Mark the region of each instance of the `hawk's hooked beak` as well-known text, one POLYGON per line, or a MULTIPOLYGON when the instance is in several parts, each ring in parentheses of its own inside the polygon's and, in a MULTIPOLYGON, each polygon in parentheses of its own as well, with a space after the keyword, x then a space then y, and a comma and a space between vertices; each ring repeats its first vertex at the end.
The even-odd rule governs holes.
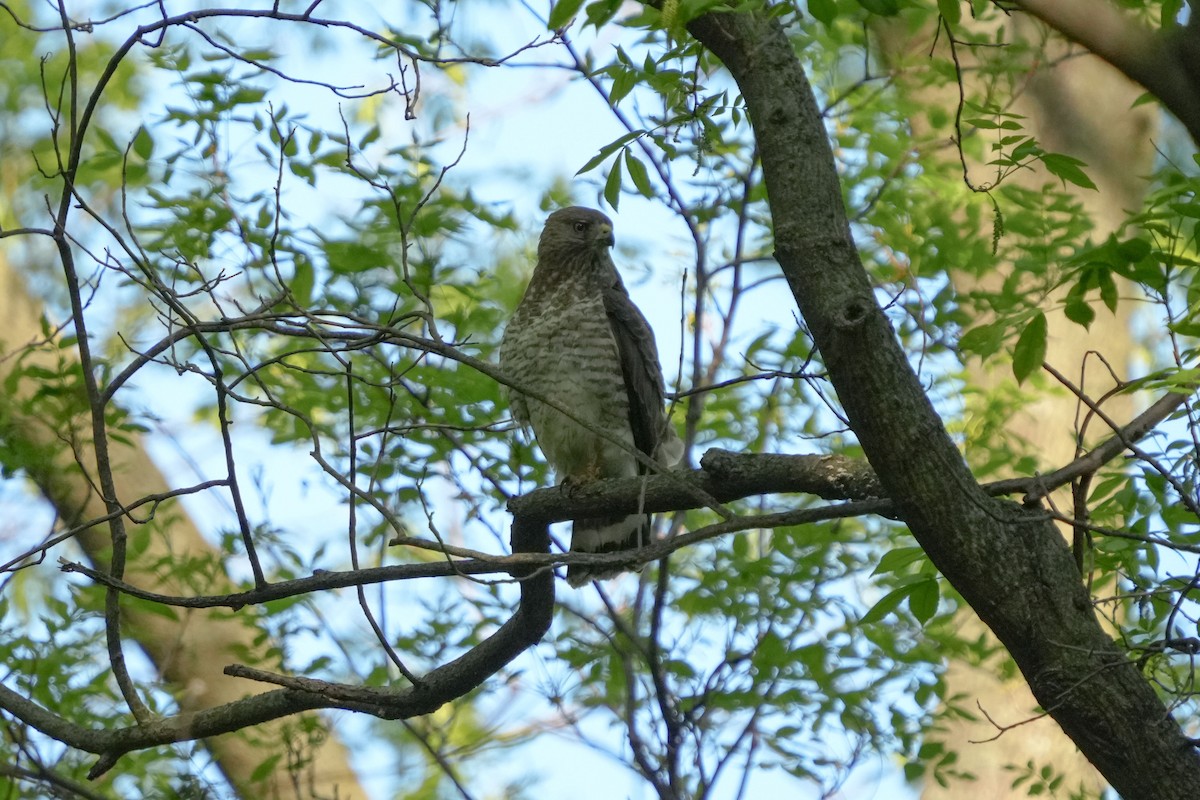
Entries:
POLYGON ((606 223, 602 223, 597 226, 596 234, 596 238, 598 242, 608 247, 612 247, 616 244, 611 225, 606 223))

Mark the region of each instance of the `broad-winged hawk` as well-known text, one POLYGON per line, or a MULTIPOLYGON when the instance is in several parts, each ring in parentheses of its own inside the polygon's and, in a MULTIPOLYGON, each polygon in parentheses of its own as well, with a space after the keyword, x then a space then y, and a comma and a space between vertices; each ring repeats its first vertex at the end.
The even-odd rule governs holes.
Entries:
MULTIPOLYGON (((532 428, 538 444, 561 481, 572 483, 604 478, 635 476, 645 471, 632 452, 636 449, 667 467, 678 462, 683 447, 664 413, 664 384, 654 336, 646 320, 630 298, 608 252, 614 243, 612 222, 600 211, 570 206, 549 215, 539 241, 537 264, 525 293, 503 335, 500 350, 500 366, 518 386, 564 408, 580 420, 616 439, 604 438, 542 402, 517 391, 510 391, 511 412, 517 421, 532 428)), ((601 552, 635 548, 649 542, 651 517, 647 514, 617 515, 573 520, 572 551, 601 552)), ((566 578, 575 587, 594 579, 610 577, 616 572, 570 566, 566 578)))

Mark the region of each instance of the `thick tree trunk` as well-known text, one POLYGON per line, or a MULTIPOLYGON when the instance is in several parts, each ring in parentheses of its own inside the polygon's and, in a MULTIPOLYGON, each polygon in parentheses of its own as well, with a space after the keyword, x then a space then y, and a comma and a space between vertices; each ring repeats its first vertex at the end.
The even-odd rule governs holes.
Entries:
MULTIPOLYGON (((140 609, 135 602, 123 604, 124 630, 139 643, 171 686, 183 712, 214 707, 260 691, 262 685, 223 676, 223 667, 232 662, 273 664, 252 613, 175 609, 176 620, 140 609)), ((244 798, 291 800, 320 797, 347 800, 367 797, 350 767, 347 749, 331 734, 312 747, 294 719, 263 724, 251 732, 214 737, 205 741, 226 776, 244 798), (269 756, 284 753, 264 782, 251 782, 251 775, 269 756)), ((105 504, 74 460, 94 467, 95 459, 82 436, 76 440, 77 453, 73 456, 59 429, 50 427, 46 420, 21 413, 22 400, 37 387, 25 381, 18 384, 18 396, 0 398, 0 416, 10 442, 19 441, 28 449, 50 454, 47 460, 27 471, 57 510, 65 526, 72 527, 105 515, 105 504)), ((194 594, 197 590, 172 574, 152 567, 161 561, 219 563, 219 555, 177 504, 168 502, 158 509, 146 549, 128 562, 126 580, 168 594, 194 594)), ((6 321, 0 341, 0 381, 18 364, 16 354, 28 344, 42 339, 38 303, 27 293, 23 281, 0 252, 0 318, 6 321)), ((127 442, 109 439, 118 498, 125 503, 172 489, 135 437, 127 442)), ((80 545, 100 570, 108 568, 108 527, 100 524, 77 537, 80 545)), ((205 584, 203 592, 216 594, 234 591, 233 585, 220 574, 205 584)), ((50 355, 44 350, 26 357, 46 360, 50 355)), ((148 505, 136 513, 141 520, 149 513, 148 505)), ((40 569, 53 568, 49 560, 40 569)))

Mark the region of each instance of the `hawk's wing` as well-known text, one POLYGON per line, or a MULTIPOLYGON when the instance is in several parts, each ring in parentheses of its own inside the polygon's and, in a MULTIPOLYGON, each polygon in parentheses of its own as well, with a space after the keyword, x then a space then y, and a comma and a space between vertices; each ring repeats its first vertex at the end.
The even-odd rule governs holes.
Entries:
POLYGON ((617 347, 629 402, 631 427, 635 444, 640 451, 653 457, 666 431, 663 409, 665 390, 653 332, 643 315, 632 301, 619 276, 615 276, 614 284, 606 287, 603 294, 604 306, 617 347))

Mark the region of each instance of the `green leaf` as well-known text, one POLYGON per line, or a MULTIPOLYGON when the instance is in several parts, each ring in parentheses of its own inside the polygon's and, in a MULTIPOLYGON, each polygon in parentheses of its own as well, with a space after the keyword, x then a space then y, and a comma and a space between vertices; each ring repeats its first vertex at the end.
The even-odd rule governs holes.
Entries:
POLYGON ((1183 4, 1183 0, 1164 0, 1160 10, 1160 27, 1169 29, 1176 26, 1183 4))
POLYGON ((1070 320, 1086 328, 1094 321, 1096 315, 1090 304, 1080 294, 1070 294, 1066 300, 1064 308, 1064 314, 1070 320))
POLYGON ((1182 320, 1170 324, 1167 326, 1170 331, 1182 335, 1194 337, 1200 337, 1200 322, 1188 320, 1182 320))
POLYGON ((1015 147, 1010 154, 1014 160, 1019 161, 1029 157, 1038 155, 1042 152, 1040 147, 1037 145, 1036 140, 1031 137, 1027 137, 1025 141, 1015 147))
POLYGON ((149 160, 153 152, 154 146, 154 140, 146 130, 144 126, 139 126, 133 140, 133 150, 138 156, 144 160, 149 160))
POLYGON ((1148 240, 1139 238, 1124 241, 1117 245, 1117 252, 1129 262, 1138 262, 1145 258, 1150 254, 1152 247, 1148 240))
POLYGON ((871 13, 882 16, 893 16, 899 12, 899 0, 858 0, 859 5, 871 13))
POLYGON ((870 609, 863 616, 860 620, 861 625, 880 620, 897 608, 913 591, 913 586, 909 585, 894 590, 885 595, 870 609))
POLYGON ((358 145, 358 149, 364 149, 372 143, 380 138, 381 134, 381 128, 377 125, 371 125, 359 140, 358 145))
POLYGON ((111 168, 119 164, 123 161, 123 154, 118 151, 103 151, 96 154, 83 163, 91 170, 100 171, 111 168))
POLYGON ((926 559, 923 549, 916 546, 894 548, 883 554, 871 575, 875 575, 896 572, 911 564, 926 559))
POLYGON ((118 144, 111 133, 103 128, 96 128, 94 131, 95 136, 99 139, 106 149, 112 151, 120 151, 123 149, 118 144))
POLYGON ((622 164, 620 160, 615 160, 605 184, 604 195, 606 201, 615 211, 618 207, 621 188, 622 164))
POLYGON ((939 12, 948 24, 953 25, 957 24, 961 18, 961 7, 960 0, 938 0, 938 6, 939 12))
POLYGON ((1119 297, 1118 289, 1110 271, 1105 270, 1097 273, 1101 298, 1110 311, 1115 312, 1117 308, 1119 297))
POLYGON ((1042 156, 1042 160, 1048 171, 1063 180, 1087 189, 1097 190, 1096 186, 1081 168, 1086 166, 1086 162, 1063 154, 1047 153, 1042 156))
POLYGON ((1026 378, 1041 367, 1045 359, 1047 343, 1047 320, 1043 312, 1038 312, 1021 334, 1014 349, 1013 362, 1013 371, 1018 383, 1023 383, 1026 378))
POLYGON ((614 108, 635 88, 640 84, 641 76, 637 71, 627 68, 613 67, 615 72, 609 95, 609 103, 614 108))
POLYGON ((311 304, 315 280, 313 265, 308 258, 301 258, 298 253, 295 263, 294 273, 289 286, 293 301, 300 307, 304 308, 311 304))
POLYGON ((587 23, 599 29, 603 25, 611 21, 618 12, 622 4, 622 0, 598 0, 587 5, 586 10, 586 15, 587 23))
POLYGON ((625 163, 630 177, 637 191, 645 197, 654 198, 654 190, 650 180, 647 168, 640 159, 633 155, 631 149, 625 148, 625 163))
POLYGON ((280 753, 275 753, 264 760, 251 772, 250 781, 253 783, 264 781, 271 774, 275 767, 282 757, 280 753))
POLYGON ((626 144, 640 136, 645 132, 642 130, 628 132, 616 140, 602 147, 599 152, 580 168, 575 174, 577 176, 585 173, 593 169, 606 160, 614 153, 626 144))
POLYGON ((734 559, 739 562, 743 562, 748 557, 749 551, 749 544, 746 536, 734 536, 731 545, 731 552, 734 559))
POLYGON ((836 0, 808 0, 808 10, 812 17, 819 21, 827 27, 831 25, 837 15, 837 7, 836 0))
POLYGON ((755 649, 755 656, 759 663, 764 664, 782 665, 790 661, 791 653, 787 645, 779 635, 771 631, 767 631, 760 639, 755 649))
POLYGON ((266 90, 257 87, 247 86, 242 86, 234 91, 229 100, 229 105, 245 105, 256 104, 263 100, 266 95, 266 90))
POLYGON ((933 617, 937 610, 940 598, 940 591, 938 581, 934 578, 929 579, 910 586, 911 592, 908 598, 909 609, 918 620, 923 624, 927 622, 933 617))
POLYGON ((547 24, 548 29, 553 30, 559 30, 568 26, 583 5, 584 0, 560 0, 554 4, 550 13, 547 24))
POLYGON ((1001 323, 992 323, 979 326, 966 331, 959 339, 959 350, 964 353, 972 353, 985 358, 998 351, 1003 341, 1007 328, 1001 323))
POLYGON ((1156 103, 1159 101, 1158 96, 1150 92, 1143 92, 1130 104, 1130 108, 1135 108, 1142 105, 1156 103))
POLYGON ((689 22, 701 16, 713 8, 725 4, 727 0, 679 0, 679 12, 675 22, 680 30, 689 22))
POLYGON ((1194 201, 1186 203, 1177 202, 1168 204, 1171 210, 1180 215, 1191 218, 1200 218, 1200 202, 1194 201))
POLYGON ((1003 123, 991 119, 983 118, 969 118, 962 121, 963 123, 972 127, 985 130, 1000 129, 1003 127, 1003 123))

